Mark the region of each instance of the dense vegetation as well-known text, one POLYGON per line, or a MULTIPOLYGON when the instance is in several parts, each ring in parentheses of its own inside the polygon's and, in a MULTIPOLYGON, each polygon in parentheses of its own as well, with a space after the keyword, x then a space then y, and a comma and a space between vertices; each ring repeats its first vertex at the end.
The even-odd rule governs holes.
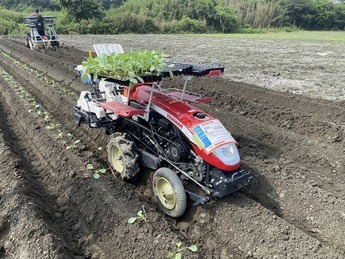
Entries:
POLYGON ((54 15, 58 16, 57 27, 59 33, 98 34, 137 33, 207 33, 256 32, 274 28, 316 30, 345 30, 345 1, 319 0, 144 0, 97 0, 27 0, 23 1, 1 0, 0 5, 0 34, 18 34, 26 30, 22 23, 22 17, 30 15, 35 7, 39 7, 44 15, 54 15))

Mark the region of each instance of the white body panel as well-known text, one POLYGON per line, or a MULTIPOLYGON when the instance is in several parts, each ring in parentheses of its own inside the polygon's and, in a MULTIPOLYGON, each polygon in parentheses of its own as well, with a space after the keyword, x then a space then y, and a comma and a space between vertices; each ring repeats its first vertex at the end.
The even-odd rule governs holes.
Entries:
POLYGON ((77 106, 81 108, 82 110, 93 113, 95 114, 97 118, 102 118, 106 116, 105 111, 103 108, 99 107, 97 103, 93 101, 87 101, 87 99, 85 99, 85 95, 89 94, 89 96, 91 96, 90 92, 86 91, 82 91, 79 98, 77 102, 77 106))

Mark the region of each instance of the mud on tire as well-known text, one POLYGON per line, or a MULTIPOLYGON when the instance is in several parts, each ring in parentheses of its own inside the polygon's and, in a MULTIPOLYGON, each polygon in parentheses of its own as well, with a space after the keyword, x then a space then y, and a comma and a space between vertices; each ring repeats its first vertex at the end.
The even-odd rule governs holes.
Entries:
POLYGON ((115 178, 118 173, 124 181, 133 181, 136 177, 140 169, 137 161, 138 159, 138 155, 133 146, 133 142, 126 138, 126 134, 116 133, 112 135, 110 140, 107 146, 108 157, 108 161, 110 162, 112 169, 113 174, 115 178))

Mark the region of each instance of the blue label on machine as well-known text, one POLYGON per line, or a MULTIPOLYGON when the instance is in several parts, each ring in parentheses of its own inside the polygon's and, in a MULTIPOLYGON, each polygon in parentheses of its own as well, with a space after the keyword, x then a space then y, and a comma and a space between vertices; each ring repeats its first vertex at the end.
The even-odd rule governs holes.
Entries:
POLYGON ((212 144, 210 140, 207 136, 204 131, 201 127, 200 125, 196 127, 195 126, 194 131, 202 142, 204 144, 205 148, 209 147, 212 144))

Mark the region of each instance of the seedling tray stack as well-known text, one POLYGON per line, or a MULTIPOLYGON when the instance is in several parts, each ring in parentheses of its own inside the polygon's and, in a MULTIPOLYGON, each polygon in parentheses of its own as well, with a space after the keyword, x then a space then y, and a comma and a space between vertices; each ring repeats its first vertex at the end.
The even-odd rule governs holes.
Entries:
MULTIPOLYGON (((184 75, 191 76, 201 77, 202 76, 211 76, 213 72, 218 72, 218 74, 224 73, 224 67, 217 66, 211 65, 198 65, 200 64, 195 65, 186 63, 172 62, 166 62, 167 68, 159 75, 152 75, 148 74, 146 75, 140 76, 144 83, 157 82, 161 81, 162 79, 167 77, 184 75)), ((104 75, 98 75, 98 79, 104 79, 107 81, 119 84, 119 85, 128 86, 130 85, 130 80, 123 80, 111 77, 104 75)))

